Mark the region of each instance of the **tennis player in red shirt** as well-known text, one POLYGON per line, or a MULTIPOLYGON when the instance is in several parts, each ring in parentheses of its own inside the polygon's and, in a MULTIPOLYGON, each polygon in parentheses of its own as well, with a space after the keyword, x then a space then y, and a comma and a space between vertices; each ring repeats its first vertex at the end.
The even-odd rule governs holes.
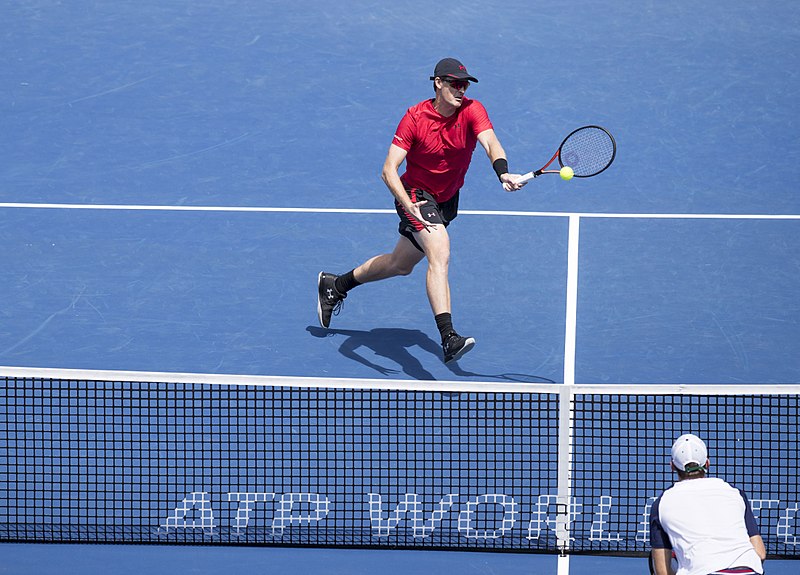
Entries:
POLYGON ((474 346, 476 340, 458 334, 453 327, 448 273, 450 242, 446 227, 457 215, 459 195, 477 142, 483 147, 505 190, 511 192, 523 187, 515 182, 519 175, 509 173, 505 152, 498 139, 484 107, 479 101, 464 97, 470 83, 479 81, 469 74, 463 64, 454 58, 445 58, 437 63, 432 79, 436 97, 421 102, 409 109, 399 123, 382 170, 382 178, 393 195, 400 220, 399 229, 400 237, 392 252, 373 257, 349 272, 340 276, 322 271, 318 277, 318 315, 321 326, 328 329, 332 314, 338 313, 342 302, 350 290, 361 284, 408 274, 425 257, 428 261, 426 285, 428 298, 441 336, 445 363, 457 360, 474 346), (406 171, 400 176, 400 166, 406 161, 406 171))

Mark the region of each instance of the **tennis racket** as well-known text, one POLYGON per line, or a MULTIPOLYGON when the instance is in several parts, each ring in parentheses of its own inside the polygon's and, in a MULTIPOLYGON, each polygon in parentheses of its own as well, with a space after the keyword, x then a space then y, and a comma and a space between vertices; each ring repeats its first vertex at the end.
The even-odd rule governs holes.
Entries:
POLYGON ((524 174, 515 183, 525 183, 543 174, 559 174, 561 169, 546 169, 557 160, 560 168, 567 166, 573 169, 574 177, 583 178, 594 176, 606 170, 614 160, 616 153, 616 144, 614 138, 606 129, 599 126, 592 125, 579 128, 570 133, 563 141, 554 155, 541 169, 524 174))

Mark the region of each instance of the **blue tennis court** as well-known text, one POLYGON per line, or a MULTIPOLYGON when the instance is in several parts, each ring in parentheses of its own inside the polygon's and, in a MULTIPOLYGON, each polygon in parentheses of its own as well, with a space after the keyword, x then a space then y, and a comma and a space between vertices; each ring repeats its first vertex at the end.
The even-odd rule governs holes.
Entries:
MULTIPOLYGON (((800 8, 793 2, 700 4, 685 1, 623 5, 615 2, 470 2, 435 7, 416 0, 392 4, 354 0, 343 4, 223 1, 58 2, 19 0, 8 4, 0 41, 7 62, 0 71, 4 128, 0 141, 0 261, 5 279, 0 302, 0 365, 48 368, 433 381, 566 384, 741 384, 749 386, 800 383, 800 200, 793 188, 800 162, 797 55, 800 8), (476 348, 456 364, 445 366, 426 296, 422 264, 412 275, 354 289, 328 331, 316 326, 316 273, 346 271, 395 245, 397 217, 379 173, 394 130, 405 109, 432 94, 428 78, 437 59, 456 55, 480 80, 467 94, 485 104, 514 172, 525 172, 546 162, 567 131, 594 122, 611 130, 619 147, 614 166, 596 178, 569 181, 544 176, 513 195, 503 191, 481 150, 477 150, 462 193, 459 217, 451 226, 453 315, 459 330, 477 338, 476 348)), ((496 573, 555 572, 556 557, 512 553, 3 544, 0 548, 0 573, 135 572, 260 570, 265 565, 297 572, 496 573)), ((645 573, 642 559, 573 557, 570 573, 645 573)), ((795 563, 767 563, 770 574, 793 573, 795 563)))

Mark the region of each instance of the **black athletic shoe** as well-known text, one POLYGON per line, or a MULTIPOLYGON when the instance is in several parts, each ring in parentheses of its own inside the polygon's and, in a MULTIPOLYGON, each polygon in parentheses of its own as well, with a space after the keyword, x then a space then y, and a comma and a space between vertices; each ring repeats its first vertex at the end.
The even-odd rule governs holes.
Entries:
POLYGON ((320 324, 323 328, 328 328, 330 324, 331 316, 339 313, 346 295, 338 292, 335 287, 335 281, 338 276, 324 272, 320 272, 318 279, 318 316, 320 324))
POLYGON ((442 344, 444 357, 444 363, 447 364, 460 358, 474 347, 475 343, 475 339, 470 337, 463 337, 454 332, 452 332, 445 337, 442 344))

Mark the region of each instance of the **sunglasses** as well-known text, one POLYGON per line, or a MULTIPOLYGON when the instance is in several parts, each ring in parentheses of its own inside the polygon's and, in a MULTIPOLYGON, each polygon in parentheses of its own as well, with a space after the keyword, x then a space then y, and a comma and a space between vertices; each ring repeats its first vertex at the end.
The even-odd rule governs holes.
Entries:
POLYGON ((470 83, 468 80, 462 80, 446 78, 440 78, 445 82, 451 85, 454 89, 459 90, 465 90, 469 87, 470 83))

